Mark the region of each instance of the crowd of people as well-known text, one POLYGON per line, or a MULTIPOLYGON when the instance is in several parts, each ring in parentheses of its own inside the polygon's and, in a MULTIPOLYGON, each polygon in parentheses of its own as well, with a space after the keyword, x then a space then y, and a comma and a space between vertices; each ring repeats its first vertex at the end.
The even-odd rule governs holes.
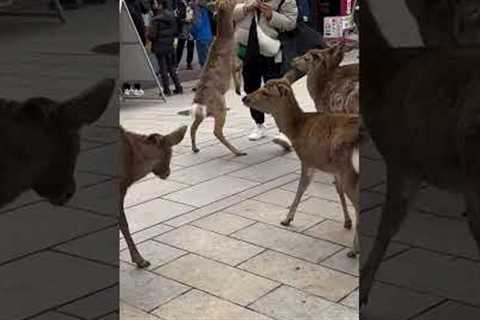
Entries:
MULTIPOLYGON (((161 82, 165 95, 182 94, 183 88, 177 73, 178 67, 184 55, 185 47, 187 52, 186 57, 187 69, 193 69, 194 50, 197 52, 198 63, 202 68, 206 61, 210 45, 214 38, 216 27, 215 23, 214 0, 125 0, 139 35, 144 45, 151 41, 151 51, 156 57, 158 64, 158 76, 161 82), (170 86, 170 80, 174 86, 173 92, 170 86)), ((282 53, 279 49, 275 55, 270 55, 259 45, 257 27, 268 37, 277 42, 280 33, 293 30, 299 22, 305 23, 321 33, 323 26, 322 8, 329 6, 334 8, 340 1, 290 0, 241 0, 236 6, 234 13, 234 21, 236 25, 235 38, 238 46, 237 55, 242 61, 242 73, 244 84, 244 92, 248 94, 260 88, 263 83, 271 79, 282 77, 284 72, 282 65, 282 53)), ((249 136, 249 140, 257 140, 265 137, 264 114, 251 108, 251 116, 255 125, 254 129, 249 136)), ((139 84, 130 85, 124 84, 124 95, 143 96, 143 91, 139 84)), ((276 139, 282 141, 284 137, 280 132, 276 139)))

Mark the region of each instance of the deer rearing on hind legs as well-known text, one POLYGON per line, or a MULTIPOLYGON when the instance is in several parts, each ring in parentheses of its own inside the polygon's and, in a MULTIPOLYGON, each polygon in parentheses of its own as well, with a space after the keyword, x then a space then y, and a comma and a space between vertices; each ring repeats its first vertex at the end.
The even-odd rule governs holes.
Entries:
MULTIPOLYGON (((284 79, 268 81, 264 87, 246 96, 243 100, 244 104, 258 110, 272 115, 278 127, 290 140, 301 162, 301 176, 296 195, 288 214, 281 224, 287 226, 293 221, 296 210, 303 194, 310 184, 316 169, 334 175, 354 206, 357 216, 358 212, 359 144, 358 130, 359 120, 358 115, 318 113, 306 113, 302 111, 296 100, 289 81, 284 79)), ((355 231, 352 252, 348 255, 356 255, 359 251, 358 238, 355 231)))
POLYGON ((191 128, 191 136, 192 150, 196 153, 200 151, 196 144, 196 133, 199 126, 206 117, 213 117, 215 122, 214 125, 214 134, 216 138, 237 156, 242 156, 247 154, 240 151, 228 142, 225 137, 223 131, 226 119, 227 109, 225 98, 225 94, 229 89, 231 85, 233 72, 235 67, 234 52, 235 47, 233 13, 236 2, 236 0, 216 0, 217 16, 217 31, 215 39, 211 45, 208 57, 200 78, 193 101, 192 111, 193 121, 191 128))
MULTIPOLYGON (((374 278, 391 240, 398 232, 422 183, 426 182, 434 186, 464 195, 470 229, 480 251, 480 71, 480 48, 455 47, 455 43, 468 43, 468 39, 480 39, 478 27, 480 12, 478 1, 437 1, 413 0, 407 2, 419 21, 420 32, 424 37, 436 30, 428 28, 434 20, 438 25, 452 24, 451 33, 441 34, 436 32, 434 44, 439 46, 435 48, 392 48, 382 34, 371 11, 368 1, 364 1, 362 9, 362 32, 368 35, 361 40, 362 61, 360 65, 362 76, 361 110, 366 127, 385 161, 387 176, 386 199, 373 248, 360 272, 360 304, 366 305, 374 278), (435 16, 437 11, 430 6, 440 6, 448 4, 446 15, 435 16), (469 23, 477 24, 476 35, 467 34, 469 23), (467 3, 476 4, 476 10, 467 11, 467 3), (453 25, 461 22, 461 27, 453 25)), ((430 43, 428 37, 423 43, 430 43)))

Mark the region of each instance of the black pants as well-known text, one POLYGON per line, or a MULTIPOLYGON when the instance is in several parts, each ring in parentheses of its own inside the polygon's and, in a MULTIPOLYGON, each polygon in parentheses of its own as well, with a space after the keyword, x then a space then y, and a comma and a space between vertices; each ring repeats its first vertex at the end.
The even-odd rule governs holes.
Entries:
MULTIPOLYGON (((244 84, 244 91, 248 94, 253 92, 259 89, 262 85, 262 79, 265 84, 268 80, 281 78, 281 63, 275 63, 274 58, 272 58, 261 56, 256 59, 252 59, 244 64, 242 72, 244 84)), ((252 117, 257 124, 263 124, 265 120, 264 113, 256 110, 250 107, 250 112, 252 117)))
POLYGON ((183 53, 185 47, 185 43, 187 46, 187 65, 191 65, 193 61, 194 56, 195 40, 179 39, 178 40, 176 52, 177 61, 176 62, 178 67, 182 59, 183 53))
POLYGON ((169 76, 170 76, 175 86, 176 90, 180 90, 181 86, 176 70, 176 62, 174 53, 169 53, 167 54, 156 54, 157 59, 159 67, 159 71, 161 78, 162 85, 166 93, 170 92, 169 83, 169 76))

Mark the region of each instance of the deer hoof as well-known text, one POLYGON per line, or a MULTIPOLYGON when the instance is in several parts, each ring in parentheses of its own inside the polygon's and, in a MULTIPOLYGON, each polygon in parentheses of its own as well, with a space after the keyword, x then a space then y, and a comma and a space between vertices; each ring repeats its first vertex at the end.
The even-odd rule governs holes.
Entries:
POLYGON ((143 269, 148 267, 152 264, 150 262, 142 258, 139 259, 135 262, 138 268, 143 269))
POLYGON ((287 219, 284 220, 279 223, 284 226, 290 226, 291 220, 287 219))
POLYGON ((195 153, 197 153, 201 150, 197 148, 196 148, 192 148, 192 151, 195 153))
POLYGON ((347 254, 347 257, 350 258, 356 258, 357 255, 355 251, 354 253, 353 249, 351 252, 350 250, 347 254))
POLYGON ((238 157, 242 156, 246 156, 248 154, 244 152, 239 152, 234 154, 238 157))
POLYGON ((345 221, 344 226, 344 228, 348 230, 352 229, 352 221, 345 221))

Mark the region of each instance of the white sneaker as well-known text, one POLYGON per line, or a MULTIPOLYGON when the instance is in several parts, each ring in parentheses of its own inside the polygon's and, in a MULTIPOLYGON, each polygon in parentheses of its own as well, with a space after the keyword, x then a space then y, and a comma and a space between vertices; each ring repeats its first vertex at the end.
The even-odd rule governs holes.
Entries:
POLYGON ((124 95, 127 96, 129 96, 133 94, 133 89, 125 89, 124 91, 124 95))
POLYGON ((137 97, 145 95, 144 94, 144 90, 142 89, 134 89, 133 91, 133 95, 137 97))
POLYGON ((287 151, 291 151, 292 149, 291 143, 287 137, 282 133, 280 132, 277 136, 276 135, 272 141, 277 144, 284 148, 287 151))
POLYGON ((257 126, 248 137, 249 140, 254 141, 262 139, 264 136, 265 138, 265 132, 266 130, 264 126, 262 125, 257 125, 257 126))

